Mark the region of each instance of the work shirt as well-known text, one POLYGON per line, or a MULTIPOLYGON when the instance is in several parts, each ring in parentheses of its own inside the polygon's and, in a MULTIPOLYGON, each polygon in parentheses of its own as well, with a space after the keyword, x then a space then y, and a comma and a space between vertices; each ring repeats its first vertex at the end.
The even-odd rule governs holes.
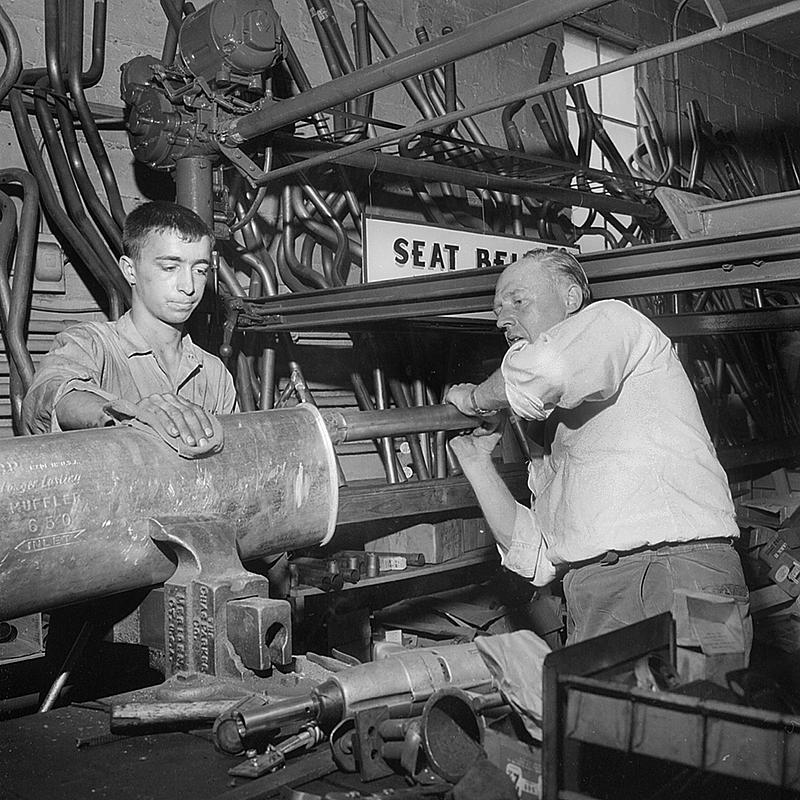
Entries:
POLYGON ((540 335, 534 342, 518 341, 507 351, 501 369, 512 410, 525 419, 545 420, 549 452, 529 465, 529 486, 533 495, 532 508, 519 505, 511 547, 501 552, 505 566, 543 585, 553 578, 557 567, 598 557, 610 550, 620 553, 647 546, 720 537, 736 538, 739 534, 728 483, 703 421, 692 386, 667 337, 644 316, 621 301, 610 300, 593 303, 540 335))
POLYGON ((61 430, 54 409, 60 399, 73 390, 90 392, 108 400, 120 398, 135 402, 155 393, 173 393, 214 414, 229 414, 236 408, 236 395, 232 378, 220 359, 195 346, 188 334, 183 335, 181 360, 175 379, 171 379, 160 363, 152 348, 143 338, 127 313, 116 322, 88 322, 70 326, 56 336, 51 349, 38 368, 23 403, 23 422, 27 433, 57 432, 61 430))

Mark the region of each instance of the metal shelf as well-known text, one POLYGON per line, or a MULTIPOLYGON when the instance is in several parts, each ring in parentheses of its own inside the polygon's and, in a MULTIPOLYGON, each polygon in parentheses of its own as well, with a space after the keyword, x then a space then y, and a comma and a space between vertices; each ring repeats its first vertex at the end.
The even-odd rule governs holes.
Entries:
MULTIPOLYGON (((661 293, 761 284, 800 279, 800 228, 746 237, 705 238, 701 240, 684 240, 586 255, 580 259, 587 273, 595 300, 661 293)), ((272 298, 227 298, 226 305, 237 317, 237 327, 243 330, 264 331, 301 330, 329 328, 349 329, 359 325, 393 320, 439 317, 450 314, 491 310, 496 280, 503 267, 483 269, 332 289, 282 295, 272 298)), ((752 324, 774 326, 764 321, 752 324)), ((732 323, 740 333, 741 323, 732 323)), ((718 323, 713 332, 721 332, 718 323)))

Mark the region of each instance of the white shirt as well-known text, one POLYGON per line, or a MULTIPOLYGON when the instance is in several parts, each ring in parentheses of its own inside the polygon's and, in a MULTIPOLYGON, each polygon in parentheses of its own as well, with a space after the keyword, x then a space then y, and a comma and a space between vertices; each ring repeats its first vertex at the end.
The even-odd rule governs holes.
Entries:
POLYGON ((511 548, 502 554, 504 565, 543 586, 555 576, 555 567, 599 556, 610 550, 623 552, 650 545, 739 535, 727 478, 716 456, 691 385, 667 337, 644 316, 622 302, 611 300, 594 303, 540 335, 534 342, 517 341, 508 351, 501 367, 511 408, 524 419, 547 419, 550 453, 530 464, 529 485, 533 495, 532 510, 519 505, 511 548))

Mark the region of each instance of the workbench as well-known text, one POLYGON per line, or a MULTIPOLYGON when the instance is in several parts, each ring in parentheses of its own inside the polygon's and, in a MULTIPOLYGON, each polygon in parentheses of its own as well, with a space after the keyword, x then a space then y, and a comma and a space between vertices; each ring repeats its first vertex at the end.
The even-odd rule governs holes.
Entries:
POLYGON ((337 790, 358 789, 365 792, 406 785, 401 777, 393 776, 361 786, 359 776, 336 772, 327 744, 320 745, 315 751, 290 760, 281 772, 253 780, 229 777, 226 770, 244 760, 216 752, 206 731, 188 733, 176 732, 130 737, 115 737, 109 734, 108 713, 99 705, 85 704, 0 722, 0 793, 5 800, 181 800, 257 800, 279 796, 281 786, 288 782, 314 794, 337 790))

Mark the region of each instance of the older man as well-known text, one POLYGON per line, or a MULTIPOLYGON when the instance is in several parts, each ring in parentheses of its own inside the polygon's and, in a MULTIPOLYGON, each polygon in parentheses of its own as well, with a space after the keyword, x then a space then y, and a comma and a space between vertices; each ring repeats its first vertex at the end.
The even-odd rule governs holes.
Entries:
MULTIPOLYGON (((728 484, 701 416, 694 392, 669 340, 648 319, 624 303, 612 299, 589 304, 588 280, 578 262, 564 251, 533 250, 503 271, 495 288, 494 312, 510 347, 499 370, 477 385, 460 383, 451 389, 446 399, 465 414, 484 416, 508 407, 524 419, 546 421, 546 455, 531 462, 529 483, 534 499, 531 509, 516 503, 492 465, 491 454, 499 434, 460 436, 450 443, 472 485, 502 553, 505 566, 543 586, 561 573, 570 621, 568 643, 578 642, 674 608, 676 589, 734 598, 741 614, 745 656, 749 653, 752 628, 749 616, 749 596, 733 541, 739 536, 728 484)), ((679 642, 692 639, 685 614, 677 614, 679 642)))

